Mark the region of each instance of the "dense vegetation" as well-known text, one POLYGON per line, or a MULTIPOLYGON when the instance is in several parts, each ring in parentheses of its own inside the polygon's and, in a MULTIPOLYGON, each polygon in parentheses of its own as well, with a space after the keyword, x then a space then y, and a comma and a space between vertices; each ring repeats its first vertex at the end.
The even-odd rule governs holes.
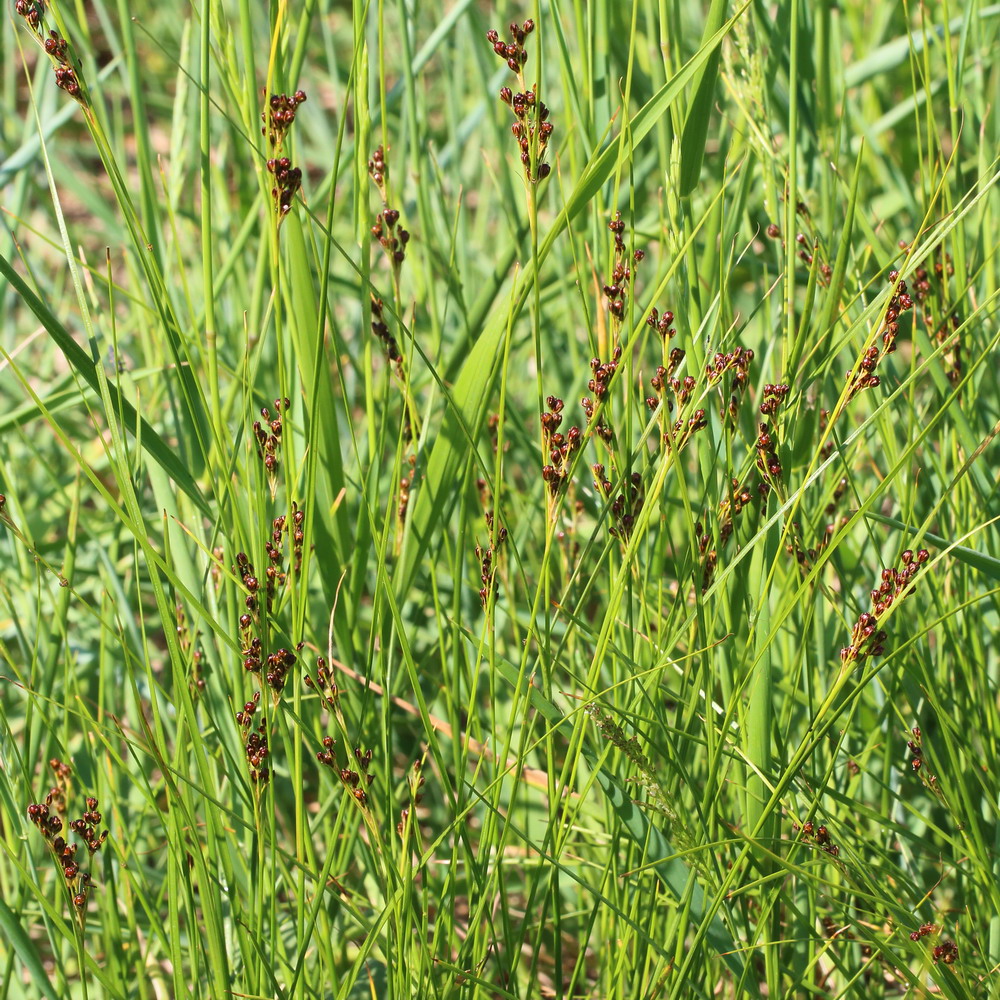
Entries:
POLYGON ((785 997, 996 996, 1000 961, 1000 556, 998 323, 1000 8, 988 4, 559 0, 500 9, 470 0, 163 4, 14 0, 2 28, 0 316, 0 998, 785 997))

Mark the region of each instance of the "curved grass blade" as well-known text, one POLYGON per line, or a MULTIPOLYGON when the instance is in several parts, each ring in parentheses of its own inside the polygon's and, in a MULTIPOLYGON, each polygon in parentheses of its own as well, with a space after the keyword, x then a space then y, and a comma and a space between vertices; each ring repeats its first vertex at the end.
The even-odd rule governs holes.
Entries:
MULTIPOLYGON (((121 394, 114 383, 109 382, 107 387, 112 403, 125 425, 137 438, 142 447, 148 454, 192 501, 205 517, 212 518, 210 507, 188 469, 181 463, 176 453, 121 394)), ((0 273, 44 327, 72 367, 96 393, 100 393, 100 383, 93 359, 76 342, 47 306, 17 273, 7 259, 0 253, 0 273)))

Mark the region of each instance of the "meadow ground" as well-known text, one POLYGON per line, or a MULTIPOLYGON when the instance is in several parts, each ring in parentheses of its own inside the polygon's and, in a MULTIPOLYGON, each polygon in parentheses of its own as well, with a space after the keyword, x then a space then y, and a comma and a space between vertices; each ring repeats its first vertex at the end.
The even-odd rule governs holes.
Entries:
POLYGON ((0 79, 0 998, 603 998, 1000 996, 1000 551, 998 339, 1000 5, 984 3, 546 0, 500 8, 477 0, 321 0, 176 4, 10 0, 2 26, 0 79))

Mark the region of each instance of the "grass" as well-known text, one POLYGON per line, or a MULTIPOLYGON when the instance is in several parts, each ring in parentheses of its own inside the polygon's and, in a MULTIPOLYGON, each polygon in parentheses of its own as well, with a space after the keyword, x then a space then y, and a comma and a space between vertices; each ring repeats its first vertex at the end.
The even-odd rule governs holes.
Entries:
POLYGON ((986 4, 624 3, 553 0, 503 10, 472 2, 141 5, 17 2, 3 24, 0 285, 0 998, 686 997, 1000 996, 1000 658, 998 196, 1000 6, 986 4))

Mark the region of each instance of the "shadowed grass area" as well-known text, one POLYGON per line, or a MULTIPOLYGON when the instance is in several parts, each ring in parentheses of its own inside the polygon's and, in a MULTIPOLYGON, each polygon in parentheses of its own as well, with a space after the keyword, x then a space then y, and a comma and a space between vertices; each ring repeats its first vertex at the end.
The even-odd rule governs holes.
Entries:
POLYGON ((475 2, 117 4, 15 1, 1 26, 0 296, 0 998, 605 998, 993 996, 1000 962, 999 653, 998 123, 1000 5, 553 1, 501 9, 475 2))

